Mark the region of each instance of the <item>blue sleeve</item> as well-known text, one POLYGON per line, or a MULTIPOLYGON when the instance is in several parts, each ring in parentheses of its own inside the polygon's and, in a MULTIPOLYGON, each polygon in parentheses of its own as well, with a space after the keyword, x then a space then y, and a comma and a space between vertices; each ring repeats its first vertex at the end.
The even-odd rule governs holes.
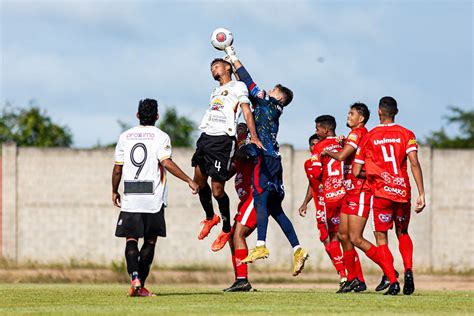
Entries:
POLYGON ((238 69, 237 68, 237 73, 241 81, 245 83, 249 92, 249 95, 255 98, 260 99, 264 99, 266 94, 264 90, 259 88, 258 86, 253 80, 250 75, 244 67, 243 66, 238 69))

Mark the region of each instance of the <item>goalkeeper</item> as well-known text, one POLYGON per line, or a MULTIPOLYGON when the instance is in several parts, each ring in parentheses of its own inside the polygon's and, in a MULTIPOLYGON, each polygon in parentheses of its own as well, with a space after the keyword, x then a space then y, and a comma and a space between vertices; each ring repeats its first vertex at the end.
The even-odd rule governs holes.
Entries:
POLYGON ((258 138, 263 142, 264 149, 260 149, 252 144, 248 146, 248 153, 254 160, 254 170, 252 179, 253 193, 257 216, 257 245, 241 263, 249 263, 269 256, 269 251, 265 244, 266 240, 269 213, 275 219, 288 239, 294 251, 294 261, 293 276, 298 275, 302 270, 309 253, 300 246, 294 227, 282 209, 282 202, 284 197, 283 178, 283 172, 277 137, 279 126, 279 120, 284 108, 293 100, 293 94, 291 90, 279 84, 267 92, 256 85, 237 57, 233 47, 229 46, 225 50, 227 54, 227 58, 233 64, 240 79, 246 84, 250 98, 255 107, 253 114, 258 138))

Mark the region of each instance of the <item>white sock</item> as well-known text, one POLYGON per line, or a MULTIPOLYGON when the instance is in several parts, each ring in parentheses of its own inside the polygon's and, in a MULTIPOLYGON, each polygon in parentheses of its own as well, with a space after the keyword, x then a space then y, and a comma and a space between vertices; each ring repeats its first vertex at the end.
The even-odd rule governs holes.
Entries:
POLYGON ((265 246, 265 241, 259 240, 257 240, 256 245, 257 247, 261 246, 265 246))
POLYGON ((301 247, 302 246, 298 245, 294 247, 293 248, 294 253, 296 253, 297 250, 301 248, 301 247))

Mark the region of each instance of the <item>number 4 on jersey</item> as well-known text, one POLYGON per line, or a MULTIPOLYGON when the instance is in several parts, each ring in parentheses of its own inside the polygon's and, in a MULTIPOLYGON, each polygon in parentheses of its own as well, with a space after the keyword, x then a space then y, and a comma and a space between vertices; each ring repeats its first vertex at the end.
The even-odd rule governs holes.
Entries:
POLYGON ((393 145, 388 145, 390 149, 390 155, 388 155, 386 146, 384 145, 381 146, 383 156, 385 162, 391 162, 393 167, 394 173, 396 175, 398 175, 398 170, 395 156, 394 152, 394 148, 393 145))

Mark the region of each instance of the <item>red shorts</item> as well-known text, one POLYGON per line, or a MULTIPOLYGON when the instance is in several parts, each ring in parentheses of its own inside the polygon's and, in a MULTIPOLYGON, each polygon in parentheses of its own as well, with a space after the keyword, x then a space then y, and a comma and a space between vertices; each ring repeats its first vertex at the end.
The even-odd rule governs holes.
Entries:
POLYGON ((236 215, 234 219, 241 224, 252 229, 256 228, 257 222, 256 210, 254 206, 254 202, 252 194, 249 194, 249 195, 246 200, 240 202, 238 206, 238 210, 236 215))
POLYGON ((340 212, 349 215, 355 215, 363 217, 367 219, 372 208, 372 194, 369 192, 361 192, 358 194, 348 195, 344 198, 342 207, 340 212))
POLYGON ((333 202, 325 202, 326 221, 327 225, 327 229, 328 233, 338 232, 339 228, 340 220, 340 213, 342 206, 343 200, 345 199, 340 199, 340 200, 333 202))
POLYGON ((322 242, 328 238, 328 233, 326 221, 326 215, 324 202, 318 201, 318 203, 316 207, 316 224, 317 228, 319 231, 319 237, 321 242, 322 242))
POLYGON ((411 206, 410 202, 405 203, 395 202, 384 198, 374 197, 373 200, 373 230, 377 232, 385 232, 393 228, 393 222, 395 222, 396 227, 402 230, 407 230, 409 224, 411 213, 411 206))

